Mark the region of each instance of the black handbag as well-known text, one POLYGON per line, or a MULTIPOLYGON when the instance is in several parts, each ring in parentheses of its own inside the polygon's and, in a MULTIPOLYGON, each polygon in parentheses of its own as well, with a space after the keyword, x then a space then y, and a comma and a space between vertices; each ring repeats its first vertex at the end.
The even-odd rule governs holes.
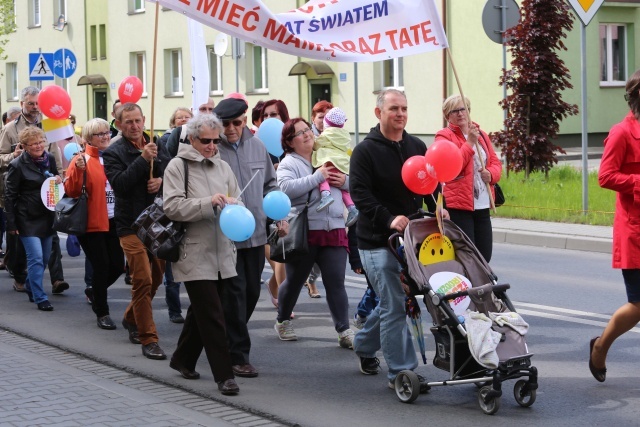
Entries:
POLYGON ((58 202, 55 207, 55 213, 53 227, 56 231, 72 235, 82 235, 86 233, 87 225, 87 202, 88 196, 86 192, 86 177, 87 173, 85 168, 83 176, 83 182, 80 196, 75 198, 64 196, 58 202))
POLYGON ((503 192, 501 188, 497 182, 495 185, 494 183, 495 199, 495 206, 498 207, 502 206, 505 202, 505 197, 503 192))
POLYGON ((309 253, 308 240, 308 217, 307 213, 311 192, 310 192, 304 208, 300 213, 289 221, 289 230, 287 235, 283 237, 279 237, 277 233, 277 229, 273 230, 268 237, 268 242, 270 246, 270 257, 272 261, 283 263, 293 263, 298 261, 309 253))
MULTIPOLYGON (((174 221, 168 218, 163 210, 163 198, 157 195, 155 196, 154 203, 147 207, 142 212, 134 222, 132 228, 147 250, 156 257, 165 261, 176 262, 179 260, 179 249, 180 243, 186 233, 186 229, 182 223, 174 221)), ((188 163, 183 158, 184 171, 185 197, 187 193, 188 179, 188 163)))

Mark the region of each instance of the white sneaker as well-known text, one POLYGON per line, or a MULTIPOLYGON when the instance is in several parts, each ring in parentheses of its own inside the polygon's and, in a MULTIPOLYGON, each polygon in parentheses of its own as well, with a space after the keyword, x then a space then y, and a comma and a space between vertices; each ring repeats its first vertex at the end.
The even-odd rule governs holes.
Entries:
POLYGON ((287 341, 296 341, 297 337, 291 324, 291 321, 287 320, 280 322, 276 322, 274 328, 278 334, 280 340, 287 341))
POLYGON ((355 334, 350 328, 346 330, 339 333, 339 343, 340 347, 348 349, 353 349, 353 341, 355 334))
POLYGON ((365 317, 361 317, 360 315, 356 314, 355 314, 354 318, 352 321, 352 325, 359 330, 363 328, 366 322, 367 318, 365 317))

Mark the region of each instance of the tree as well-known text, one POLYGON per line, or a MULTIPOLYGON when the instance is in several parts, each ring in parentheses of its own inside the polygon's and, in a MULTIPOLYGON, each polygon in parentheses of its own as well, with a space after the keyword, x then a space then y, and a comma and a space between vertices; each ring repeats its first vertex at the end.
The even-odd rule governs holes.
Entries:
POLYGON ((574 26, 567 2, 554 0, 523 0, 521 8, 522 15, 519 24, 507 31, 506 36, 512 38, 506 43, 512 55, 511 69, 504 71, 499 84, 506 84, 509 94, 500 104, 507 112, 505 130, 491 134, 492 139, 506 156, 508 170, 524 171, 527 178, 532 171, 544 171, 546 174, 557 161, 556 152, 565 152, 552 142, 559 132, 559 122, 564 118, 578 113, 578 107, 562 101, 561 92, 572 87, 568 70, 558 55, 558 51, 567 49, 563 41, 567 32, 574 26))
POLYGON ((0 0, 0 59, 6 59, 5 51, 4 46, 7 44, 8 40, 6 36, 16 30, 15 17, 15 9, 13 0, 0 0))

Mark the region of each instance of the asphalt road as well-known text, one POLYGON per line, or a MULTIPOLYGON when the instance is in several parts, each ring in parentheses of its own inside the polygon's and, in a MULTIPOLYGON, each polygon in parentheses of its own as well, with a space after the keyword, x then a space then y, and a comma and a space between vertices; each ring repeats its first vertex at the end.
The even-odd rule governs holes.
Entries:
MULTIPOLYGON (((386 375, 366 376, 359 372, 353 351, 339 348, 321 286, 322 299, 311 299, 304 293, 299 297, 294 325, 299 338, 297 342, 280 342, 273 328, 276 313, 265 290, 250 325, 253 343, 252 362, 261 372, 258 378, 238 380, 241 390, 240 396, 224 397, 218 393, 205 358, 201 357, 197 370, 203 375, 199 381, 185 381, 163 361, 151 361, 142 356, 140 346, 130 344, 119 322, 130 297, 130 287, 121 279, 109 290, 111 313, 119 328, 113 332, 97 329, 94 316, 83 294, 84 258, 64 257, 65 276, 72 287, 61 296, 50 296, 56 311, 49 313, 39 312, 24 294, 13 292, 8 274, 0 271, 0 326, 80 355, 265 416, 285 424, 307 426, 379 426, 428 424, 457 425, 471 423, 475 425, 562 426, 575 425, 636 425, 640 415, 639 369, 636 362, 640 356, 637 328, 616 341, 609 358, 607 381, 601 385, 592 378, 587 367, 588 344, 590 337, 598 335, 611 315, 625 300, 621 273, 610 268, 610 255, 565 250, 498 244, 494 249, 493 268, 501 280, 512 285, 509 295, 530 325, 528 344, 540 373, 537 402, 530 408, 520 408, 512 398, 511 383, 505 383, 501 410, 494 416, 483 415, 477 404, 477 388, 472 385, 436 388, 410 405, 400 403, 393 392, 386 387, 386 375)), ((162 286, 154 302, 154 313, 162 348, 170 355, 174 349, 182 325, 169 323, 162 286)), ((349 274, 347 284, 352 315, 365 287, 363 279, 349 274)), ((446 374, 430 364, 418 367, 418 372, 433 380, 445 380, 446 374)), ((432 360, 434 347, 432 337, 427 337, 428 359, 432 360)), ((183 309, 188 305, 188 298, 182 292, 183 309)), ((266 268, 264 278, 271 274, 266 268)))

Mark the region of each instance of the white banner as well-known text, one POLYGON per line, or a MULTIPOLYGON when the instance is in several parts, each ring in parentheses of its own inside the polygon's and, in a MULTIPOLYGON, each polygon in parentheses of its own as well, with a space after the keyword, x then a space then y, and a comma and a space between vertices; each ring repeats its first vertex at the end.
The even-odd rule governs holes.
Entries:
POLYGON ((378 61, 443 49, 448 46, 447 41, 434 0, 311 0, 301 7, 289 12, 273 15, 261 0, 148 0, 162 5, 215 29, 248 42, 276 51, 297 56, 327 61, 350 62, 361 62, 378 61))
POLYGON ((204 37, 204 32, 201 24, 189 18, 188 23, 190 47, 192 78, 192 110, 195 114, 198 110, 199 106, 208 102, 210 87, 208 57, 204 37))

